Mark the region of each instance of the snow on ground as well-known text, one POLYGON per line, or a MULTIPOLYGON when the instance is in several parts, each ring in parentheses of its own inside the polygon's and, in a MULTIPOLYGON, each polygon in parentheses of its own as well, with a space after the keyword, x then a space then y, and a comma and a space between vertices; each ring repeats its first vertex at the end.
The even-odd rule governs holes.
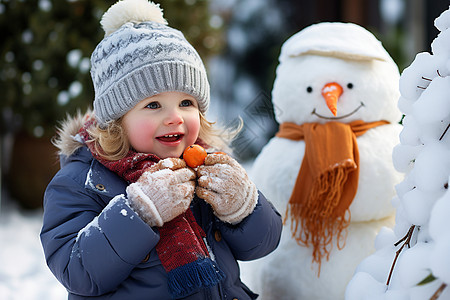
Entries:
MULTIPOLYGON (((46 265, 43 252, 39 238, 39 234, 42 223, 42 211, 24 212, 9 204, 8 207, 1 207, 0 214, 0 300, 56 300, 67 299, 67 292, 52 274, 46 265)), ((241 278, 244 282, 248 283, 251 276, 251 269, 247 267, 242 270, 241 278)))
POLYGON ((39 234, 42 223, 42 210, 29 212, 18 209, 15 205, 2 203, 0 214, 0 300, 54 300, 67 299, 67 292, 51 273, 46 265, 42 249, 39 238, 39 234))

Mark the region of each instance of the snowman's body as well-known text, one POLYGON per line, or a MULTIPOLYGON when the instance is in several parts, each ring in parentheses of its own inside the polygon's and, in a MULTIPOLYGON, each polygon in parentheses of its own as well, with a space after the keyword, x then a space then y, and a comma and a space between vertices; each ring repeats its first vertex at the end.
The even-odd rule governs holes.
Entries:
MULTIPOLYGON (((322 23, 306 29, 306 33, 299 33, 286 42, 282 49, 272 96, 276 118, 279 123, 290 122, 300 125, 304 123, 349 122, 357 120, 368 122, 386 120, 391 123, 373 128, 357 138, 360 159, 358 188, 350 208, 351 219, 343 249, 338 250, 335 239, 328 260, 323 257, 319 277, 317 264, 312 262, 312 249, 298 244, 292 236, 290 217, 286 222, 279 247, 275 252, 258 262, 259 268, 252 284, 263 299, 343 299, 346 286, 359 262, 374 251, 374 239, 381 227, 393 225, 394 210, 390 202, 395 194, 394 186, 403 179, 394 168, 392 162, 392 150, 397 143, 401 127, 398 123, 401 117, 396 105, 398 97, 398 69, 387 53, 371 34, 354 24, 322 23), (327 54, 323 45, 314 46, 314 42, 304 42, 311 30, 325 39, 347 34, 354 40, 360 35, 367 39, 365 46, 369 49, 347 49, 350 45, 345 41, 327 54), (337 114, 333 115, 321 95, 322 87, 331 82, 339 84, 343 90, 337 103, 337 114)), ((284 218, 291 194, 304 156, 305 142, 273 137, 256 159, 251 172, 252 178, 258 187, 275 206, 284 218)))

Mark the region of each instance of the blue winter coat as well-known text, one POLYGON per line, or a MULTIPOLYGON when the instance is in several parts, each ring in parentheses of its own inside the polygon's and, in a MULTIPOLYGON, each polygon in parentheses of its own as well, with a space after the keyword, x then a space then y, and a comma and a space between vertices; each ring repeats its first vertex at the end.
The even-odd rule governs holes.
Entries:
MULTIPOLYGON (((135 300, 140 299, 170 299, 167 286, 167 275, 156 253, 155 247, 159 240, 158 230, 145 224, 128 205, 125 195, 126 182, 94 159, 86 147, 82 147, 73 155, 61 162, 62 168, 55 176, 47 187, 44 198, 44 215, 41 239, 47 263, 53 273, 69 292, 69 299, 90 299, 95 297, 101 299, 135 300)), ((259 193, 259 200, 254 212, 237 225, 232 226, 221 221, 215 217, 209 205, 199 198, 195 198, 191 205, 195 217, 207 236, 207 240, 215 256, 216 262, 226 275, 225 279, 218 285, 191 295, 185 299, 255 299, 256 295, 249 290, 240 280, 237 260, 252 260, 265 256, 276 248, 280 238, 282 226, 281 217, 263 195, 259 193)))

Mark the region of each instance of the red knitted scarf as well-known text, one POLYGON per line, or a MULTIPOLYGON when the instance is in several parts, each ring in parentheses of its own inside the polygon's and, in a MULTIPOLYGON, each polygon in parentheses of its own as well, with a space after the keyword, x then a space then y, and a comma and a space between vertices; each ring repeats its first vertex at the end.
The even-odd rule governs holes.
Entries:
MULTIPOLYGON (((163 226, 159 228, 160 239, 156 246, 156 250, 159 258, 168 275, 168 286, 169 292, 174 299, 185 297, 200 289, 210 287, 215 285, 226 276, 211 259, 209 253, 206 243, 206 236, 202 228, 198 225, 190 208, 186 212, 167 222, 163 226)), ((130 149, 128 153, 124 158, 114 161, 104 159, 97 150, 89 135, 87 129, 96 122, 91 119, 80 129, 79 133, 95 159, 112 171, 130 183, 137 181, 147 168, 161 160, 156 155, 143 153, 138 153, 130 149)))

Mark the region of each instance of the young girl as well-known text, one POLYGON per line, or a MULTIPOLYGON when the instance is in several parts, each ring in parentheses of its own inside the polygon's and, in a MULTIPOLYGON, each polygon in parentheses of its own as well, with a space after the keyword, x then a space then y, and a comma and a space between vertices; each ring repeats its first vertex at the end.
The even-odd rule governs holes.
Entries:
POLYGON ((281 233, 282 224, 280 216, 249 179, 244 169, 232 158, 225 154, 212 152, 223 148, 223 139, 204 118, 209 102, 209 86, 204 67, 197 53, 180 32, 167 26, 159 6, 145 0, 123 0, 112 6, 101 20, 106 34, 93 53, 91 73, 95 90, 94 111, 66 120, 55 143, 60 150, 62 167, 49 184, 44 197, 44 217, 41 238, 48 267, 69 292, 69 299, 224 299, 256 299, 255 295, 240 281, 237 260, 252 260, 266 255, 277 247, 281 233), (195 142, 210 150, 204 164, 194 169, 188 167, 181 157, 184 149, 195 142))

